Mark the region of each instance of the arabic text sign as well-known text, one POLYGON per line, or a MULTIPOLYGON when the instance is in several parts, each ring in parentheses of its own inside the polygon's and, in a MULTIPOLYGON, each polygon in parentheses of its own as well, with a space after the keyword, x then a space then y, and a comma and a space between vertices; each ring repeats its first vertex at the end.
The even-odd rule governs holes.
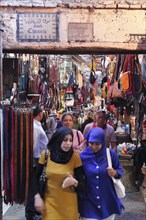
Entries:
POLYGON ((56 13, 32 13, 27 12, 25 13, 18 13, 17 16, 17 40, 20 41, 26 42, 31 41, 38 41, 42 42, 49 41, 58 41, 59 39, 58 22, 59 24, 58 18, 58 14, 56 13))

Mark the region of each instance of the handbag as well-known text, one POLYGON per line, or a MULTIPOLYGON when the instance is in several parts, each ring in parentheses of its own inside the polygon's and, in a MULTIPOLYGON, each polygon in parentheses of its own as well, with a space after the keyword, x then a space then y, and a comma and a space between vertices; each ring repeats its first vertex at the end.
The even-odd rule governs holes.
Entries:
MULTIPOLYGON (((113 177, 111 177, 113 182, 116 193, 118 198, 124 198, 126 194, 125 193, 125 188, 123 184, 120 179, 117 179, 113 177)), ((111 157, 110 153, 110 149, 108 147, 106 150, 107 155, 108 165, 110 167, 112 167, 111 157)))
POLYGON ((116 81, 111 85, 110 86, 107 93, 107 100, 111 100, 110 99, 112 100, 114 98, 124 98, 124 96, 122 92, 118 87, 118 82, 116 81))
POLYGON ((48 155, 48 150, 46 150, 45 155, 45 159, 43 167, 42 174, 40 175, 39 182, 39 192, 42 199, 44 199, 45 192, 46 188, 47 180, 46 174, 46 170, 48 155))
POLYGON ((94 71, 92 70, 91 69, 89 80, 92 85, 94 84, 96 80, 96 76, 94 71))
POLYGON ((94 62, 93 57, 92 55, 91 68, 90 74, 89 81, 92 85, 95 83, 96 79, 96 75, 94 69, 94 62))

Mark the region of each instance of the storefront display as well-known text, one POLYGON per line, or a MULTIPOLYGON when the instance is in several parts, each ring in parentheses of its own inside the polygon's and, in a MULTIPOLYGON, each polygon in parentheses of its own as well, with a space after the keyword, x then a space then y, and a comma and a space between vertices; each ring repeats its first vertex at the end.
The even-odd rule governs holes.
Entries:
MULTIPOLYGON (((143 55, 139 60, 139 56, 134 54, 110 55, 101 56, 95 55, 94 58, 94 63, 95 83, 91 83, 91 79, 90 74, 93 69, 93 56, 89 55, 89 59, 83 65, 83 57, 81 62, 77 63, 77 59, 72 59, 72 55, 41 55, 17 54, 17 56, 12 58, 4 58, 4 68, 3 72, 6 73, 4 79, 4 100, 1 100, 4 105, 1 106, 5 108, 6 99, 9 103, 9 108, 13 108, 15 105, 19 105, 22 111, 20 111, 21 119, 17 118, 17 122, 24 121, 27 114, 26 109, 21 107, 26 106, 31 108, 37 104, 42 105, 44 109, 45 109, 56 117, 61 117, 62 112, 67 111, 78 113, 82 123, 86 112, 90 109, 94 111, 103 108, 107 110, 107 119, 109 124, 113 126, 116 132, 117 142, 117 152, 124 169, 125 173, 123 180, 127 191, 135 190, 134 181, 133 156, 135 151, 139 145, 141 134, 145 133, 145 113, 146 87, 144 67, 140 62, 140 60, 144 60, 143 55), (96 72, 100 65, 100 79, 96 72), (11 72, 8 65, 9 59, 12 67, 11 72), (23 111, 23 117, 21 114, 23 111)), ((27 188, 24 196, 23 194, 24 199, 27 193, 27 188)), ((12 200, 7 197, 8 202, 12 200)), ((15 201, 19 203, 19 200, 15 201)))

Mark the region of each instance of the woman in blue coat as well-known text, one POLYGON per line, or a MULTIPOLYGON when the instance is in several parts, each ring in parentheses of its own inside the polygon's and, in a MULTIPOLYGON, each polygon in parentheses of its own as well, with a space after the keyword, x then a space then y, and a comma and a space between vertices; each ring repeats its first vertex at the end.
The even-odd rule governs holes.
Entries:
POLYGON ((113 176, 118 179, 122 177, 123 173, 123 169, 120 163, 117 155, 115 151, 111 149, 110 150, 111 157, 112 163, 113 168, 108 168, 108 164, 107 160, 106 153, 105 137, 103 129, 97 127, 92 129, 87 133, 86 138, 88 143, 86 148, 80 155, 82 162, 85 174, 85 186, 84 193, 80 197, 79 201, 80 215, 82 220, 110 220, 114 220, 116 214, 121 214, 123 208, 124 208, 122 203, 116 194, 111 177, 109 176, 113 176))

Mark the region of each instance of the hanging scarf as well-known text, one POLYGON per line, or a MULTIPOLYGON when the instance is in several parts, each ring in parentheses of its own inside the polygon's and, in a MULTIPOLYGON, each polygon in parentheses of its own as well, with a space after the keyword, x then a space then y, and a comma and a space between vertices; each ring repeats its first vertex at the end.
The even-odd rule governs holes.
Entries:
POLYGON ((66 135, 70 134, 72 137, 73 139, 73 135, 72 130, 66 127, 61 127, 57 129, 53 135, 49 143, 50 155, 51 160, 54 162, 58 163, 65 164, 69 162, 73 154, 73 147, 70 148, 67 152, 62 150, 61 147, 61 145, 66 135))

